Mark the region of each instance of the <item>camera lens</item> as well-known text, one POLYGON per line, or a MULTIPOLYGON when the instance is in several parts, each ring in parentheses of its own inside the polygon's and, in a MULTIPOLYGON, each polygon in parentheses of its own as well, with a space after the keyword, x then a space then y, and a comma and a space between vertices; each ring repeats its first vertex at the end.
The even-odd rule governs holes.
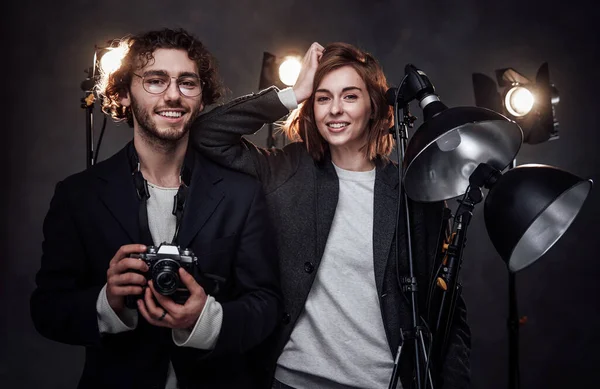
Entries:
POLYGON ((153 280, 155 288, 161 295, 171 295, 176 291, 179 280, 178 270, 180 266, 177 262, 169 259, 161 260, 156 263, 153 269, 153 280))
POLYGON ((160 289, 165 290, 169 290, 174 289, 177 283, 176 275, 170 272, 164 272, 157 275, 157 277, 156 284, 159 285, 160 289))

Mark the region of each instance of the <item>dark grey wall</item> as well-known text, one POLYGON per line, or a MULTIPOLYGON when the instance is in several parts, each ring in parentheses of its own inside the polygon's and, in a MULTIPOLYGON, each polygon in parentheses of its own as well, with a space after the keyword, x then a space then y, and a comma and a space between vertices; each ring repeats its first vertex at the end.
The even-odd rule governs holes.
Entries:
MULTIPOLYGON (((3 79, 9 86, 5 91, 2 164, 5 182, 2 206, 2 232, 0 328, 0 387, 47 388, 75 387, 83 363, 82 349, 45 340, 35 332, 29 318, 28 303, 41 253, 41 227, 56 181, 85 168, 85 112, 79 107, 84 69, 91 64, 94 44, 135 32, 163 27, 183 27, 200 36, 220 61, 222 74, 233 96, 256 90, 263 50, 283 55, 288 48, 303 51, 315 40, 323 44, 338 40, 354 43, 372 52, 382 63, 391 84, 400 82, 405 63, 412 62, 426 71, 449 106, 474 104, 470 73, 482 72, 492 76, 496 68, 513 67, 533 77, 541 62, 549 61, 552 80, 560 90, 561 100, 556 112, 561 125, 560 140, 536 146, 523 146, 517 161, 551 164, 596 181, 600 179, 597 91, 598 15, 593 6, 570 1, 559 5, 513 0, 485 4, 480 0, 436 1, 279 0, 175 1, 99 1, 37 2, 26 0, 14 4, 3 14, 3 79)), ((522 388, 563 388, 594 381, 600 358, 594 351, 600 343, 600 309, 597 282, 600 274, 595 246, 599 221, 600 193, 597 187, 571 228, 544 258, 518 275, 520 310, 530 319, 521 332, 522 388)), ((474 388, 502 388, 506 386, 507 358, 507 273, 484 230, 482 209, 477 209, 469 234, 462 275, 473 335, 472 365, 474 388)), ((109 124, 102 148, 101 160, 117 151, 132 136, 128 127, 109 124)), ((264 144, 264 132, 253 139, 264 144)))

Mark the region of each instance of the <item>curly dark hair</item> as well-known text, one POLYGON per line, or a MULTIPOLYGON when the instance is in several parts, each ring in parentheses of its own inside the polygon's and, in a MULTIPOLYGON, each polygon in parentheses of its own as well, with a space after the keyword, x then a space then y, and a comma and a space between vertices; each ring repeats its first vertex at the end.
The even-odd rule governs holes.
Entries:
POLYGON ((221 98, 224 92, 223 86, 218 73, 216 60, 201 42, 191 34, 182 29, 166 29, 152 31, 124 38, 118 46, 126 52, 119 69, 109 74, 102 74, 96 86, 98 93, 102 98, 102 111, 117 121, 126 119, 128 124, 133 128, 133 119, 131 108, 121 105, 120 99, 129 92, 134 70, 144 66, 154 59, 153 54, 157 49, 181 49, 186 51, 190 59, 196 63, 203 86, 202 91, 202 100, 205 106, 215 103, 221 98))
POLYGON ((388 86, 382 67, 372 55, 352 45, 346 43, 336 42, 327 45, 321 58, 315 74, 312 95, 302 105, 289 116, 282 129, 290 140, 304 142, 308 151, 315 161, 321 161, 329 146, 327 142, 319 133, 314 117, 314 106, 315 92, 324 77, 332 71, 347 66, 352 67, 365 82, 370 99, 372 114, 372 118, 369 123, 366 146, 362 149, 368 160, 382 159, 386 163, 394 145, 393 138, 388 129, 393 125, 393 110, 388 104, 385 96, 388 86))

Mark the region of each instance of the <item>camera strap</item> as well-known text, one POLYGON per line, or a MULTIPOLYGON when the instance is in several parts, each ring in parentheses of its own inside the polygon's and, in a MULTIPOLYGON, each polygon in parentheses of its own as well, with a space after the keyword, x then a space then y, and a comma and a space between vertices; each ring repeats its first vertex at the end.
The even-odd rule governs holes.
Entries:
MULTIPOLYGON (((148 245, 154 245, 149 226, 147 207, 147 202, 150 197, 150 194, 147 181, 143 176, 138 155, 132 141, 128 150, 129 160, 137 196, 139 201, 139 209, 138 218, 142 243, 148 245)), ((193 164, 193 153, 187 152, 180 173, 180 186, 174 198, 173 210, 172 212, 176 219, 176 229, 171 244, 176 245, 183 217, 191 179, 193 164)))
POLYGON ((138 218, 140 230, 140 234, 143 244, 152 246, 154 244, 149 227, 147 208, 147 200, 149 199, 150 195, 147 182, 144 178, 139 167, 139 162, 136 163, 137 168, 132 173, 136 189, 136 193, 139 201, 139 207, 138 218))

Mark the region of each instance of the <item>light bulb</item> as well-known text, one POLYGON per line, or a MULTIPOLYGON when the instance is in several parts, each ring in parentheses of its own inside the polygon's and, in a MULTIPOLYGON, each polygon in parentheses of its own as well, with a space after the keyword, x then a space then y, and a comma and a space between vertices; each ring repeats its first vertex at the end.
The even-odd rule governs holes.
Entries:
POLYGON ((301 69, 301 63, 298 57, 291 56, 287 56, 281 64, 279 68, 279 78, 285 85, 290 86, 294 85, 297 79, 301 69))
POLYGON ((517 117, 521 117, 527 115, 531 110, 533 106, 535 100, 533 95, 530 90, 522 86, 513 86, 507 93, 505 97, 505 105, 508 112, 513 116, 517 117))

